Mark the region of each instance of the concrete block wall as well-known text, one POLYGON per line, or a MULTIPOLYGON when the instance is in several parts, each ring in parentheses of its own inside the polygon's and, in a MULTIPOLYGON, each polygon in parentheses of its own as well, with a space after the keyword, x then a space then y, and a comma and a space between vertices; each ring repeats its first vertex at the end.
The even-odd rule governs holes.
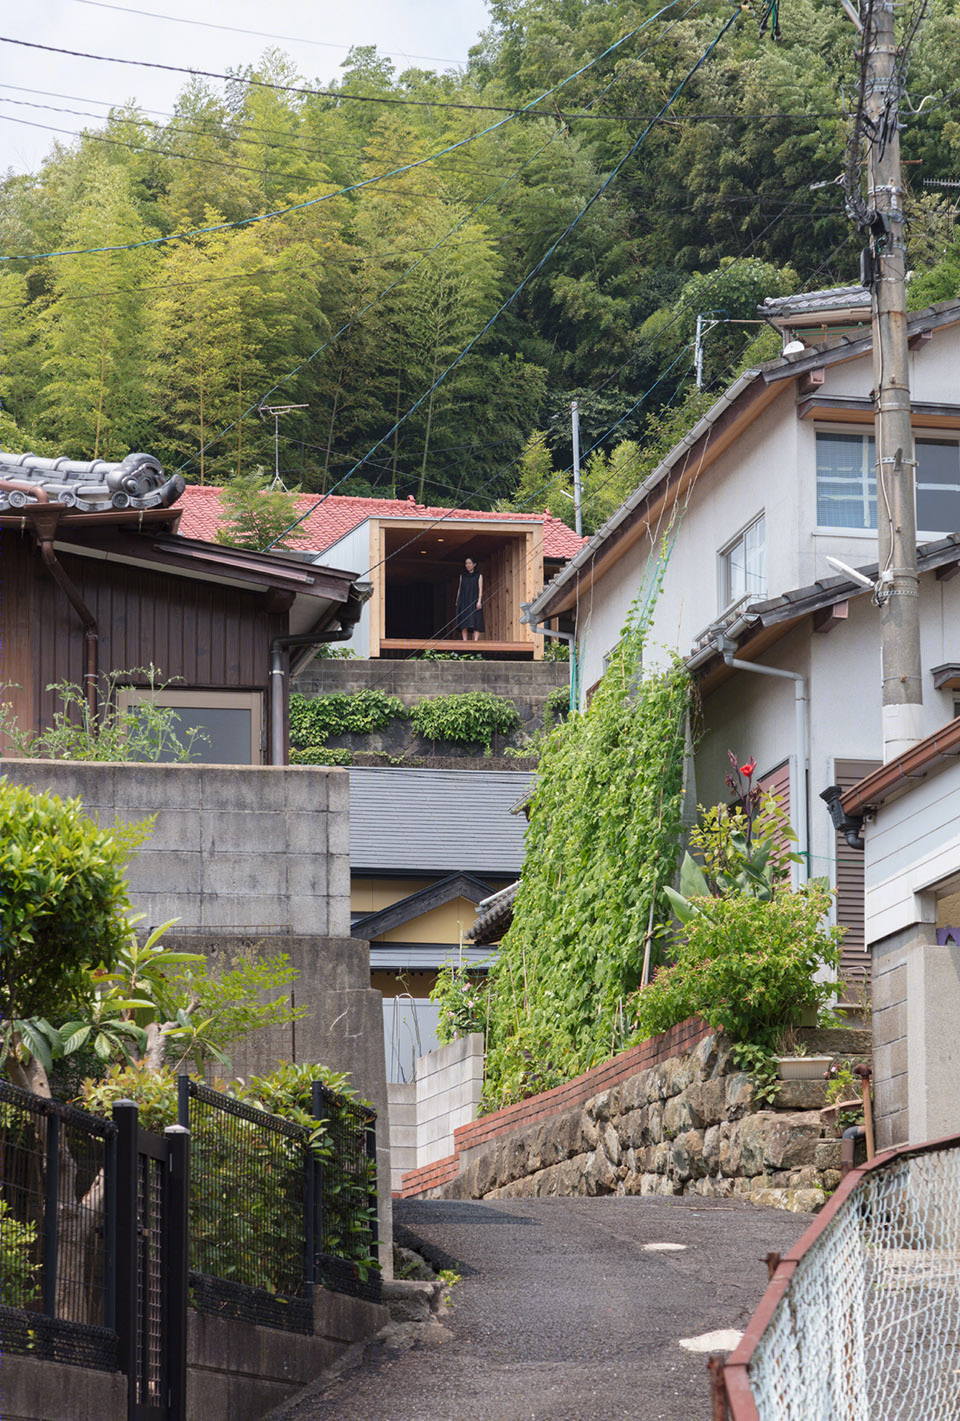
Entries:
POLYGON ((349 781, 346 771, 321 767, 233 766, 32 761, 4 759, 4 772, 12 782, 69 797, 81 797, 86 811, 106 828, 117 820, 137 823, 156 815, 152 831, 129 865, 130 896, 150 926, 178 917, 180 930, 221 929, 347 937, 350 929, 349 834, 349 781))
MULTIPOLYGON (((388 1113, 380 994, 370 988, 368 944, 350 937, 349 778, 345 770, 316 767, 266 767, 67 762, 3 759, 3 770, 12 782, 67 797, 80 797, 86 812, 107 829, 117 821, 140 822, 156 814, 154 829, 129 866, 130 899, 148 926, 178 920, 166 936, 171 945, 205 953, 214 972, 239 956, 287 954, 298 973, 295 1004, 309 1008, 309 1015, 291 1026, 261 1031, 237 1044, 232 1053, 232 1073, 244 1077, 268 1072, 283 1061, 318 1062, 350 1075, 350 1082, 378 1111, 378 1164, 381 1180, 390 1181, 388 1113)), ((380 1190, 381 1261, 389 1277, 392 1264, 392 1213, 389 1187, 380 1190)))
MULTIPOLYGON (((308 1336, 188 1310, 187 1385, 187 1417, 235 1421, 258 1421, 280 1404, 291 1399, 354 1343, 371 1336, 385 1326, 390 1318, 385 1306, 318 1288, 314 1297, 314 1334, 308 1336)), ((3 1421, 128 1421, 127 1377, 119 1372, 104 1372, 6 1353, 3 1358, 3 1421)))
POLYGON ((872 1013, 875 1123, 877 1149, 882 1150, 906 1143, 909 1138, 908 1059, 908 966, 906 946, 901 933, 872 946, 872 1013))
POLYGON ((417 1167, 417 1083, 400 1083, 388 1082, 391 1171, 391 1187, 394 1194, 400 1193, 402 1174, 417 1167))
POLYGON ((5 1347, 2 1368, 2 1421, 78 1421, 82 1418, 94 1418, 98 1421, 128 1421, 127 1378, 119 1372, 106 1372, 13 1354, 5 1347))
POLYGON ((386 1307, 317 1288, 314 1297, 314 1335, 307 1336, 190 1310, 188 1317, 187 1418, 227 1418, 231 1421, 258 1421, 297 1393, 337 1359, 352 1343, 373 1335, 389 1321, 386 1307))
POLYGON ((403 1175, 451 1155, 454 1148, 454 1132, 477 1118, 483 1084, 483 1039, 480 1033, 471 1033, 417 1059, 415 1080, 411 1083, 388 1083, 392 1191, 400 1194, 403 1175))
POLYGON ((474 1120, 478 1113, 483 1084, 483 1038, 481 1033, 470 1033, 418 1059, 416 1079, 417 1142, 417 1168, 427 1165, 450 1154, 454 1146, 454 1130, 474 1120))

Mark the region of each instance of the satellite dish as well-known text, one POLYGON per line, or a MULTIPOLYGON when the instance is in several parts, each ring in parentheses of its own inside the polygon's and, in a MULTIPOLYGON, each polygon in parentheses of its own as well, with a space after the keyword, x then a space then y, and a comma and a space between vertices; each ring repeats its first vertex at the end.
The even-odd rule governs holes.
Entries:
POLYGON ((786 356, 798 354, 806 350, 804 342, 800 340, 791 340, 784 348, 782 354, 786 356))

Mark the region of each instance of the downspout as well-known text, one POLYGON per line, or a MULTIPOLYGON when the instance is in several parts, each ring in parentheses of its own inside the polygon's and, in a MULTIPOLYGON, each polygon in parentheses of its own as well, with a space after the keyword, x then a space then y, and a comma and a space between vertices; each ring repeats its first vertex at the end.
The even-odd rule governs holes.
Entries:
MULTIPOLYGON (((58 560, 54 548, 54 540, 60 519, 66 510, 64 506, 50 503, 46 491, 31 484, 27 486, 36 497, 39 505, 31 508, 28 515, 30 523, 39 545, 42 560, 78 615, 85 628, 86 650, 86 695, 88 726, 91 730, 96 726, 98 718, 97 693, 98 673, 98 650, 99 632, 97 619, 84 602, 77 588, 58 560)), ((4 480, 3 486, 25 487, 18 481, 4 480)))
POLYGON ((574 714, 578 708, 578 694, 577 677, 578 669, 576 657, 576 642, 575 633, 567 633, 553 630, 532 622, 532 630, 537 634, 567 642, 569 653, 570 679, 569 683, 570 689, 569 714, 574 714))
POLYGON ((810 865, 807 793, 807 745, 808 739, 806 683, 803 674, 736 659, 725 647, 722 638, 718 638, 717 647, 726 665, 734 669, 793 681, 795 692, 795 726, 797 777, 797 815, 801 858, 799 877, 802 884, 810 878, 810 865))
POLYGON ((271 665, 270 678, 271 728, 271 745, 270 764, 282 766, 285 762, 285 749, 283 732, 286 673, 286 653, 293 648, 350 640, 354 631, 353 625, 333 633, 317 631, 312 633, 275 638, 270 645, 271 665))
POLYGON ((327 630, 329 621, 342 614, 344 609, 337 607, 331 609, 327 624, 309 633, 275 638, 270 645, 271 668, 270 673, 270 706, 271 710, 270 763, 274 765, 285 764, 284 722, 285 684, 287 676, 286 654, 295 647, 311 647, 327 643, 348 641, 353 637, 362 607, 372 594, 372 585, 364 583, 355 583, 348 599, 353 618, 344 622, 335 633, 327 630))

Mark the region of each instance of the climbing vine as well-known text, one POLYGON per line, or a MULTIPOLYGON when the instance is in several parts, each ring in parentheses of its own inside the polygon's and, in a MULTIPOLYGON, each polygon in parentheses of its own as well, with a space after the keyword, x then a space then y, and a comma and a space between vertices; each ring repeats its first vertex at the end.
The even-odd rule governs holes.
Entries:
POLYGON ((412 719, 415 729, 424 739, 441 740, 466 744, 482 744, 486 752, 490 753, 495 735, 508 735, 521 725, 518 709, 512 700, 482 691, 474 691, 420 700, 412 710, 412 719))
POLYGON ((309 698, 297 692, 290 696, 290 722, 291 760, 295 763, 317 764, 349 763, 349 752, 341 752, 343 757, 338 759, 337 752, 326 747, 328 737, 349 734, 370 734, 385 729, 392 719, 406 717, 408 712, 399 698, 375 689, 363 689, 354 693, 336 693, 309 698))
POLYGON ((686 716, 690 684, 679 663, 660 674, 643 676, 642 655, 646 616, 638 616, 628 626, 587 711, 557 726, 544 741, 530 816, 522 878, 513 921, 492 974, 487 1100, 492 1109, 567 1079, 619 1049, 631 1024, 624 1021, 623 1001, 639 986, 653 908, 654 925, 671 915, 663 887, 671 882, 679 857, 686 716))

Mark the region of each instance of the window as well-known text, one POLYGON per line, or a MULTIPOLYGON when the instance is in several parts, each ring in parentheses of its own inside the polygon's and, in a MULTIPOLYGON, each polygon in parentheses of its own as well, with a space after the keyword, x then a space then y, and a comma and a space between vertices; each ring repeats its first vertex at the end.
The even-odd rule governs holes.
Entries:
MULTIPOLYGON (((875 444, 873 435, 817 432, 817 523, 822 527, 851 528, 877 530, 875 444)), ((916 521, 918 530, 944 533, 960 528, 960 442, 952 439, 917 438, 915 442, 916 472, 916 521)))
POLYGON ((764 549, 765 539, 765 518, 762 514, 720 553, 720 594, 721 606, 725 607, 746 596, 755 597, 764 595, 765 589, 764 549))
MULTIPOLYGON (((258 692, 232 692, 166 689, 154 692, 130 688, 118 691, 118 705, 125 707, 150 698, 157 706, 175 708, 180 723, 173 728, 182 741, 188 728, 197 727, 203 734, 193 742, 191 760, 198 763, 234 765, 262 763, 261 738, 262 714, 262 695, 258 692)), ((171 760, 173 755, 161 755, 160 760, 171 760)))

